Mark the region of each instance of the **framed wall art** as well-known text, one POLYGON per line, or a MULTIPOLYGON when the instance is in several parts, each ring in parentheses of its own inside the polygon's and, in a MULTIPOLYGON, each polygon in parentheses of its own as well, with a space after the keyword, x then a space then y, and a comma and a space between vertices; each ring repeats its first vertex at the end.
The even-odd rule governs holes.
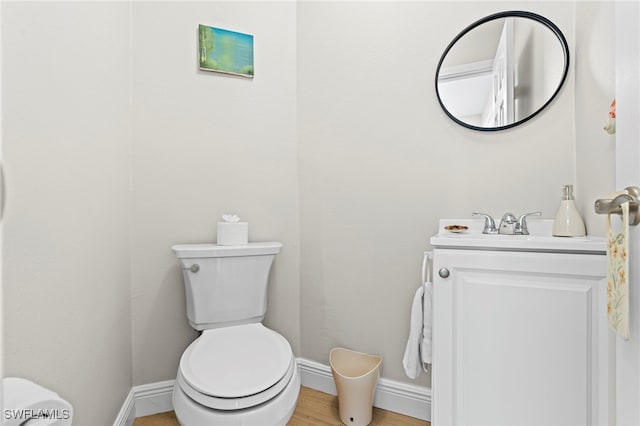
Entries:
POLYGON ((203 25, 199 25, 199 66, 201 70, 236 75, 249 78, 253 78, 254 74, 253 49, 253 36, 251 35, 227 30, 203 25))

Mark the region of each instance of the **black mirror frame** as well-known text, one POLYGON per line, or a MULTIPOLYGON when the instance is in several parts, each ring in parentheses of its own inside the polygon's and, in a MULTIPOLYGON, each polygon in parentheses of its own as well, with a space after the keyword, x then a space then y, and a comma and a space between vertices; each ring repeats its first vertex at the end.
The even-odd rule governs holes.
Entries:
POLYGON ((438 101, 444 112, 455 122, 462 126, 472 130, 483 131, 487 132, 505 130, 522 124, 536 116, 548 106, 556 97, 565 83, 568 72, 570 61, 569 48, 566 40, 562 32, 555 24, 545 17, 532 12, 522 11, 504 11, 487 16, 471 24, 461 31, 449 44, 444 51, 440 59, 436 70, 435 79, 435 88, 438 101), (557 88, 547 101, 536 111, 525 118, 510 124, 504 126, 494 127, 479 127, 462 121, 453 115, 445 106, 441 98, 438 87, 438 79, 443 62, 449 52, 456 43, 456 42, 473 29, 489 21, 509 17, 519 17, 533 20, 544 25, 552 31, 561 44, 565 60, 564 68, 561 79, 557 88))

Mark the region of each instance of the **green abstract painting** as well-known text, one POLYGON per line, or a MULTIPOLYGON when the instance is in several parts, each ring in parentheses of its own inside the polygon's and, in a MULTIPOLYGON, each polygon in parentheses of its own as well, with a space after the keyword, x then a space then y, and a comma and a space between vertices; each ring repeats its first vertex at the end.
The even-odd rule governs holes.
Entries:
POLYGON ((199 62, 201 70, 218 72, 242 76, 252 78, 254 74, 253 51, 253 36, 245 34, 203 25, 199 25, 199 62))

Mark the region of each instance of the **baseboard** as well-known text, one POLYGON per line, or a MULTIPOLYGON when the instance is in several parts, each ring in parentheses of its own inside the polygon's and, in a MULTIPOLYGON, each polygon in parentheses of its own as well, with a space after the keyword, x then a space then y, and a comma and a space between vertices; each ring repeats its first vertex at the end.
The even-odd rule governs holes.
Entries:
POLYGON ((175 380, 167 380, 167 381, 135 386, 130 391, 114 423, 114 426, 132 426, 135 418, 169 411, 173 411, 172 394, 175 380))
MULTIPOLYGON (((431 390, 425 387, 413 385, 388 379, 381 378, 378 383, 373 405, 379 408, 424 420, 431 421, 431 390)), ((167 381, 135 386, 130 391, 115 421, 113 426, 132 426, 135 418, 173 410, 172 393, 175 380, 167 380, 167 381)), ((297 361, 301 375, 301 385, 330 394, 337 395, 330 367, 314 361, 298 357, 297 361)))
POLYGON ((135 418, 135 407, 134 392, 133 387, 129 392, 112 426, 132 426, 134 422, 135 418))
MULTIPOLYGON (((431 421, 431 389, 426 387, 418 386, 388 379, 381 378, 377 386, 373 406, 427 421, 431 421)), ((297 359, 301 375, 301 385, 330 394, 337 395, 330 367, 320 363, 302 358, 297 359)))

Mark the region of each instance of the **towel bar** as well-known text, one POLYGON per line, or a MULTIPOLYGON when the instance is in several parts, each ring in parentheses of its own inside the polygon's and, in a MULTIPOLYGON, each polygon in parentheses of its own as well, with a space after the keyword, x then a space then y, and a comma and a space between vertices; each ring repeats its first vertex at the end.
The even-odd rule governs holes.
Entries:
POLYGON ((626 194, 622 194, 618 195, 612 199, 599 199, 595 201, 594 206, 595 212, 598 214, 615 214, 622 215, 622 206, 625 202, 629 202, 629 224, 634 226, 640 224, 639 203, 639 195, 640 191, 638 187, 631 186, 626 188, 625 187, 626 194))
POLYGON ((428 282, 432 282, 432 269, 431 260, 433 255, 433 251, 425 251, 424 253, 422 269, 422 282, 423 286, 428 282))

